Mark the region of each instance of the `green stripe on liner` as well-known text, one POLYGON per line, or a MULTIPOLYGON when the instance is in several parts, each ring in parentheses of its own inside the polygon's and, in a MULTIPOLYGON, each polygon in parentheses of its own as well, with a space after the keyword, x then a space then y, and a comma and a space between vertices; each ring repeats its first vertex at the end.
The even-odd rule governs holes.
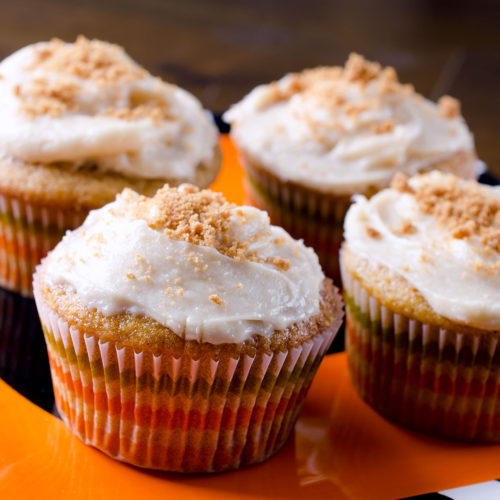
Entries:
POLYGON ((95 378, 103 377, 104 375, 104 370, 102 362, 103 361, 99 358, 94 359, 96 360, 90 361, 90 367, 92 375, 95 378))
MULTIPOLYGON (((375 322, 371 320, 368 313, 363 313, 359 307, 355 303, 352 297, 344 293, 344 297, 346 308, 348 307, 350 311, 355 317, 358 323, 360 323, 364 328, 373 330, 372 323, 378 323, 380 322, 375 322)), ((381 328, 377 328, 377 332, 378 330, 381 328)))
POLYGON ((124 388, 128 387, 135 383, 135 371, 132 369, 126 369, 121 372, 120 373, 120 386, 124 388))
POLYGON ((365 331, 368 330, 371 338, 377 338, 384 344, 389 344, 395 348, 408 348, 409 352, 416 352, 417 346, 415 342, 418 344, 418 351, 421 351, 421 342, 418 338, 409 343, 409 336, 407 331, 400 332, 396 335, 393 328, 383 328, 380 320, 375 321, 371 319, 369 313, 365 313, 361 311, 360 307, 356 304, 351 296, 345 294, 344 299, 346 304, 346 308, 356 321, 365 331))
POLYGON ((118 364, 114 363, 109 365, 104 368, 104 377, 107 382, 112 382, 118 380, 119 376, 119 368, 118 364))
POLYGON ((6 213, 0 213, 0 224, 11 227, 21 231, 26 231, 32 235, 35 236, 39 234, 43 234, 48 237, 52 236, 53 237, 64 234, 66 229, 61 229, 57 226, 53 225, 46 225, 41 221, 37 220, 33 221, 29 221, 23 217, 14 217, 10 214, 6 213))

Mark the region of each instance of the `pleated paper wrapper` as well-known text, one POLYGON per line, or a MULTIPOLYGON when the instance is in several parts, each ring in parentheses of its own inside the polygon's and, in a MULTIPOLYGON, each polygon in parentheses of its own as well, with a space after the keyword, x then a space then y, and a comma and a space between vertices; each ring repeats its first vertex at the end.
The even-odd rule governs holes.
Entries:
POLYGON ((262 461, 277 451, 285 442, 290 434, 308 389, 321 361, 338 329, 341 320, 298 347, 269 354, 239 355, 236 359, 226 353, 195 359, 187 352, 177 359, 169 352, 156 353, 147 349, 135 350, 131 347, 121 347, 112 341, 104 342, 68 324, 44 302, 35 285, 35 297, 47 344, 57 406, 64 421, 80 439, 115 458, 141 467, 180 472, 212 472, 232 469, 262 461))
POLYGON ((67 230, 75 228, 82 224, 89 211, 81 211, 70 208, 62 209, 32 203, 0 193, 0 286, 28 297, 33 297, 32 285, 33 275, 35 268, 41 260, 62 238, 67 230))
POLYGON ((313 247, 317 253, 324 272, 327 276, 331 277, 336 284, 340 284, 339 257, 339 251, 343 236, 343 223, 345 215, 350 205, 350 196, 335 196, 334 194, 320 193, 295 184, 282 181, 261 167, 242 156, 242 162, 248 175, 246 184, 249 203, 265 210, 269 213, 272 223, 284 227, 295 239, 303 239, 306 245, 313 247))
POLYGON ((481 442, 500 442, 500 333, 467 333, 446 329, 398 314, 382 304, 350 273, 342 269, 343 282, 346 305, 346 347, 350 372, 353 382, 361 396, 380 413, 396 422, 415 430, 441 437, 462 441, 481 442))

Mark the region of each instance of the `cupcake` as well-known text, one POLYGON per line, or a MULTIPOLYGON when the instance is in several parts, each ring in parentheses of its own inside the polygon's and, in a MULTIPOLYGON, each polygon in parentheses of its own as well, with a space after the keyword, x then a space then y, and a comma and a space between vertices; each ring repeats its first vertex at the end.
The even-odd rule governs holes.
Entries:
POLYGON ((80 37, 73 43, 65 43, 59 40, 34 44, 21 49, 0 63, 0 103, 2 111, 0 128, 0 285, 26 295, 31 295, 32 272, 42 257, 59 241, 66 230, 80 225, 90 210, 100 207, 111 201, 126 187, 150 195, 167 182, 174 186, 187 181, 206 188, 215 177, 221 161, 215 125, 195 97, 183 90, 154 77, 134 62, 119 46, 80 37))
POLYGON ((224 119, 231 123, 231 135, 238 147, 248 180, 248 193, 253 204, 268 211, 274 223, 281 225, 297 238, 301 238, 316 250, 326 274, 338 279, 338 251, 342 238, 342 223, 352 195, 358 193, 370 196, 389 185, 396 171, 411 175, 436 168, 466 178, 476 178, 480 171, 474 147, 473 138, 460 114, 460 103, 455 99, 445 96, 436 104, 415 93, 412 86, 399 83, 394 69, 364 60, 360 55, 351 54, 345 67, 321 67, 287 75, 277 82, 259 86, 224 114, 224 119))
POLYGON ((211 472, 232 469, 265 460, 283 445, 292 429, 312 379, 342 320, 342 302, 330 279, 325 278, 314 252, 289 236, 282 228, 271 226, 266 213, 251 207, 238 207, 229 203, 219 194, 184 184, 179 188, 164 187, 151 199, 126 189, 114 202, 90 213, 82 227, 68 233, 37 269, 34 279, 35 298, 47 342, 56 402, 62 418, 78 437, 115 458, 142 467, 181 472, 211 472))
POLYGON ((500 442, 500 276, 500 188, 483 185, 435 171, 408 179, 399 173, 390 187, 369 199, 359 195, 347 213, 340 261, 346 305, 346 339, 349 367, 353 382, 361 396, 379 412, 397 422, 416 430, 451 439, 478 442, 500 442))

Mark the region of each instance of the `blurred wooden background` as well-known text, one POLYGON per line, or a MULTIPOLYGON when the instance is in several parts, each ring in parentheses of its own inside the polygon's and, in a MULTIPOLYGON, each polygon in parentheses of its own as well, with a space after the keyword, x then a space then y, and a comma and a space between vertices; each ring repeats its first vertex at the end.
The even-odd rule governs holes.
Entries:
POLYGON ((26 44, 56 36, 71 41, 80 33, 122 44, 137 61, 152 72, 189 90, 199 97, 207 108, 220 112, 239 99, 257 84, 278 78, 286 72, 322 64, 342 64, 350 51, 357 51, 384 64, 396 66, 402 81, 412 82, 419 92, 433 99, 447 92, 461 99, 465 116, 475 135, 479 155, 500 178, 500 1, 389 0, 385 1, 355 0, 330 1, 314 0, 26 0, 0 0, 0 59, 26 44))

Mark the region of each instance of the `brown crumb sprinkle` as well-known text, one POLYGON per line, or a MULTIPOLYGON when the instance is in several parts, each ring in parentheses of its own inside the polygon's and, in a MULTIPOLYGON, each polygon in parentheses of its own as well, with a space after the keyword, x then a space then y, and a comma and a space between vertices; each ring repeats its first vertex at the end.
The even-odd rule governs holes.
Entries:
POLYGON ((122 108, 118 109, 110 108, 101 113, 101 116, 113 117, 129 121, 133 121, 145 118, 149 118, 157 126, 161 125, 166 120, 176 120, 176 117, 169 113, 168 106, 157 105, 153 104, 143 104, 145 105, 140 105, 134 108, 122 108))
MULTIPOLYGON (((207 190, 200 190, 196 187, 191 185, 184 185, 182 189, 172 188, 166 185, 155 194, 154 198, 140 197, 134 211, 134 217, 145 220, 152 229, 161 231, 171 239, 185 241, 193 244, 211 247, 215 248, 218 252, 237 261, 247 261, 263 263, 270 263, 280 270, 287 271, 290 267, 290 261, 279 256, 262 259, 255 252, 249 250, 249 243, 237 240, 231 233, 231 216, 238 213, 235 205, 226 201, 222 194, 207 190)), ((188 259, 200 269, 207 270, 209 265, 201 263, 196 256, 189 255, 188 259)))
POLYGON ((414 192, 413 188, 409 185, 408 180, 408 176, 398 171, 393 178, 390 185, 390 188, 394 189, 402 193, 408 193, 413 194, 414 192))
POLYGON ((210 300, 218 305, 223 305, 226 303, 217 295, 214 294, 209 296, 209 300, 210 300))
POLYGON ((290 261, 288 260, 278 256, 279 257, 271 257, 266 259, 266 262, 269 262, 273 264, 279 269, 285 271, 289 270, 290 266, 290 261))
POLYGON ((451 119, 459 117, 461 114, 461 105, 459 100, 450 96, 445 95, 441 97, 438 101, 439 110, 441 115, 446 118, 451 119))
POLYGON ((128 59, 122 47, 98 40, 90 40, 80 34, 74 44, 67 44, 61 40, 55 39, 37 49, 33 63, 27 69, 40 68, 49 72, 69 74, 84 79, 92 79, 102 86, 116 82, 128 82, 143 78, 147 72, 128 59))
POLYGON ((366 226, 366 232, 369 237, 375 239, 381 239, 382 235, 376 230, 370 226, 366 226))
POLYGON ((386 120, 373 126, 372 131, 376 134, 382 134, 392 132, 394 128, 394 122, 391 120, 386 120))
MULTIPOLYGON (((402 85, 398 80, 397 74, 393 67, 383 67, 377 62, 369 61, 359 54, 351 53, 344 66, 320 67, 305 70, 299 73, 290 73, 283 82, 273 82, 269 84, 270 96, 261 104, 261 110, 277 102, 289 99, 294 95, 300 93, 312 95, 319 98, 330 108, 339 108, 349 114, 355 114, 356 109, 349 107, 353 104, 347 100, 343 90, 346 84, 356 83, 363 87, 372 82, 376 82, 381 94, 390 94, 400 92, 409 95, 415 91, 411 85, 402 85)), ((363 104, 369 106, 378 106, 378 101, 374 100, 363 104)))
POLYGON ((446 228, 454 238, 461 239, 474 237, 479 239, 485 250, 500 253, 500 199, 489 193, 485 188, 473 181, 464 181, 447 174, 445 183, 422 183, 415 192, 415 197, 421 212, 431 215, 437 219, 438 223, 446 228))
POLYGON ((406 220, 402 220, 398 228, 393 228, 393 232, 397 235, 402 235, 406 236, 414 234, 417 232, 417 229, 409 220, 405 219, 406 220))
POLYGON ((13 90, 14 94, 22 101, 18 109, 32 118, 36 116, 45 114, 54 117, 60 116, 63 112, 70 111, 77 111, 78 107, 76 100, 76 96, 79 90, 79 85, 72 79, 65 76, 60 76, 55 79, 51 80, 42 77, 36 78, 24 86, 16 85, 13 90))
MULTIPOLYGON (((90 40, 80 35, 74 44, 67 44, 55 38, 49 43, 35 49, 34 61, 26 69, 40 69, 46 72, 49 77, 38 77, 23 85, 16 85, 13 89, 14 95, 21 101, 19 110, 33 118, 41 114, 56 117, 67 111, 81 111, 76 99, 80 88, 79 79, 94 81, 99 87, 112 87, 119 83, 130 82, 144 78, 149 74, 128 58, 122 47, 97 40, 90 40)), ((163 91, 158 93, 134 88, 130 93, 130 101, 127 106, 116 109, 111 107, 98 115, 109 116, 131 121, 143 118, 150 118, 155 125, 159 125, 165 120, 176 120, 169 110, 169 104, 162 95, 163 91)), ((171 87, 158 80, 160 89, 171 87)))

